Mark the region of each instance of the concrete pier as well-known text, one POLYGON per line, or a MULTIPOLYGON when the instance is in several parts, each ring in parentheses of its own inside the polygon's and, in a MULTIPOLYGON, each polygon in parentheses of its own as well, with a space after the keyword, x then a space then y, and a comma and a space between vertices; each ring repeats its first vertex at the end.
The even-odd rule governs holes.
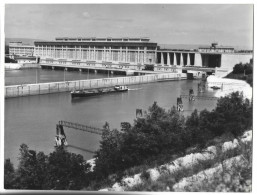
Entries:
POLYGON ((112 87, 116 85, 130 85, 148 83, 162 81, 176 80, 187 79, 187 73, 166 73, 162 74, 156 74, 137 76, 124 77, 106 78, 101 79, 83 80, 60 82, 43 83, 35 84, 5 86, 5 98, 16 97, 35 95, 55 93, 72 91, 73 90, 90 89, 94 89, 108 87, 112 87))

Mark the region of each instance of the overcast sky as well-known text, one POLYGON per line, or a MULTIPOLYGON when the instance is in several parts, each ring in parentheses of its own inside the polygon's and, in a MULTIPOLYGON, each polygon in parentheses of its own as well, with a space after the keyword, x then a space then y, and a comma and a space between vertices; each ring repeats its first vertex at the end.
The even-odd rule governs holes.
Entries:
POLYGON ((162 5, 150 4, 137 5, 129 4, 118 5, 108 4, 100 4, 96 5, 84 4, 75 4, 71 5, 67 4, 55 4, 35 5, 25 4, 21 5, 7 4, 5 11, 5 36, 9 38, 28 38, 52 40, 60 36, 109 37, 147 37, 160 44, 209 44, 214 41, 218 41, 221 45, 242 46, 252 46, 253 38, 253 5, 178 5, 166 4, 162 5))

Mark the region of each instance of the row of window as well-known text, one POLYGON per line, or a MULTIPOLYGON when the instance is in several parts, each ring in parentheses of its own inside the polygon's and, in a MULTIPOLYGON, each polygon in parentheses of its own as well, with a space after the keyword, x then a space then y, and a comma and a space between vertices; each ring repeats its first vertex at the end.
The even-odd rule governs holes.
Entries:
POLYGON ((47 55, 45 54, 40 56, 45 57, 58 58, 77 59, 88 60, 107 61, 115 61, 130 62, 134 62, 141 63, 148 62, 150 58, 152 63, 152 61, 155 61, 155 55, 153 54, 149 54, 145 55, 144 53, 140 53, 138 56, 135 52, 128 53, 128 56, 124 51, 121 55, 117 52, 113 53, 113 55, 110 54, 112 53, 106 53, 108 54, 104 55, 101 53, 95 54, 97 55, 83 53, 83 56, 78 55, 74 52, 68 52, 64 54, 59 53, 57 52, 54 56, 53 54, 47 55))
POLYGON ((154 50, 157 48, 153 47, 144 47, 128 46, 129 47, 121 46, 122 47, 114 46, 107 47, 101 46, 92 46, 94 47, 86 46, 46 46, 38 45, 34 47, 36 48, 35 49, 49 48, 54 49, 59 49, 57 48, 62 49, 62 48, 65 49, 70 49, 68 48, 75 49, 73 48, 82 49, 103 49, 101 50, 107 49, 105 50, 111 49, 115 49, 119 50, 121 49, 125 50, 128 49, 139 50, 137 49, 142 50, 154 50))

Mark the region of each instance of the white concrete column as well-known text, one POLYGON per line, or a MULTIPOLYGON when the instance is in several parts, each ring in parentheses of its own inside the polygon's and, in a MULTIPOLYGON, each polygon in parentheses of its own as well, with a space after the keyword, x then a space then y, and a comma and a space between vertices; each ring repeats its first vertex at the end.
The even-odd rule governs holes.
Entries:
POLYGON ((103 58, 103 61, 106 61, 106 47, 104 46, 103 56, 102 60, 103 58))
POLYGON ((163 52, 161 52, 161 65, 164 66, 164 61, 163 52))
POLYGON ((144 47, 144 49, 143 56, 144 54, 143 60, 143 64, 148 63, 147 60, 147 47, 144 47))
POLYGON ((173 65, 177 65, 176 53, 174 51, 174 61, 173 65))
POLYGON ((137 52, 136 59, 136 63, 140 63, 139 52, 139 47, 137 47, 137 52))
POLYGON ((125 62, 128 62, 128 47, 126 47, 125 60, 125 62))
POLYGON ((83 56, 82 47, 81 45, 79 49, 80 55, 80 59, 84 59, 81 57, 83 56))
POLYGON ((81 53, 81 60, 83 60, 84 54, 84 50, 83 52, 82 46, 80 47, 81 53))
POLYGON ((88 60, 91 60, 91 47, 89 45, 88 54, 88 60))
POLYGON ((118 57, 118 61, 122 61, 122 47, 120 47, 119 56, 118 57))
POLYGON ((170 56, 168 51, 167 53, 167 65, 171 66, 169 65, 171 65, 170 62, 170 56))
POLYGON ((183 53, 181 53, 181 57, 180 64, 182 67, 184 65, 183 58, 183 53))
POLYGON ((202 61, 201 54, 199 53, 195 53, 195 61, 194 65, 197 66, 202 66, 202 61))
POLYGON ((93 58, 95 61, 96 59, 96 50, 94 45, 93 58))
POLYGON ((190 65, 190 55, 191 54, 187 53, 187 65, 190 65))
POLYGON ((110 46, 110 61, 113 61, 113 52, 110 46))

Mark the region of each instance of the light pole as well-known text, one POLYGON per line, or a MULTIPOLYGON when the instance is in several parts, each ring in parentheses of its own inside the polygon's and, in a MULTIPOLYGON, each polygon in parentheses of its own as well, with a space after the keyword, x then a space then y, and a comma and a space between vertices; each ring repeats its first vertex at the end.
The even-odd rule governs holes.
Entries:
POLYGON ((88 69, 87 80, 89 79, 89 67, 88 69))

